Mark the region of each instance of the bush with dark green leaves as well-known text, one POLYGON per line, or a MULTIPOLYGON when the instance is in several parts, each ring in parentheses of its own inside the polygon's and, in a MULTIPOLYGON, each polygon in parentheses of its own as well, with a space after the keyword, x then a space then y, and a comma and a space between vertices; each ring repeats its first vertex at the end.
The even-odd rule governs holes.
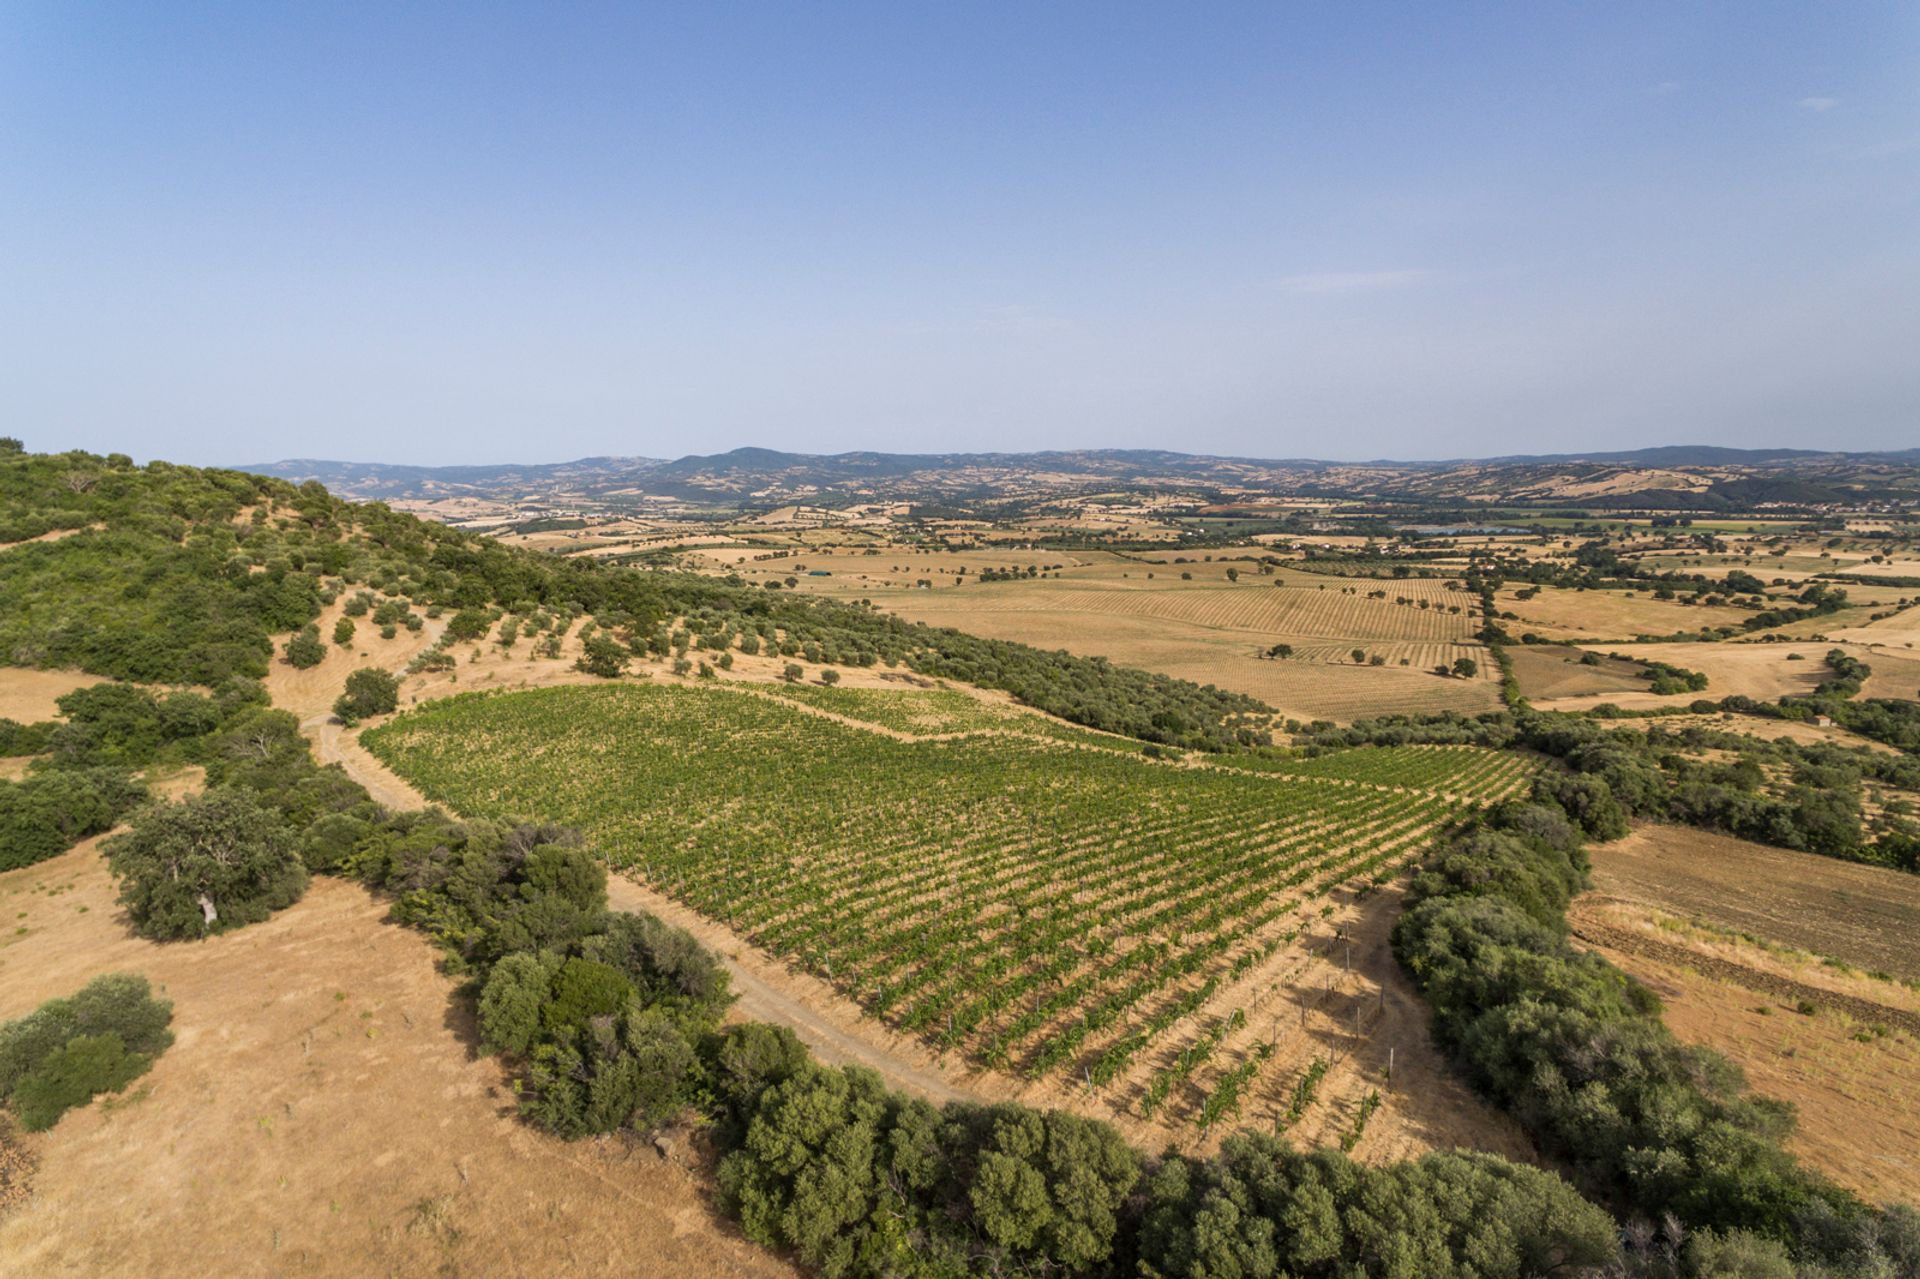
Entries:
POLYGON ((1364 1279, 1594 1274, 1618 1257, 1614 1221, 1555 1175, 1488 1155, 1436 1154, 1419 1161, 1371 1169, 1332 1151, 1298 1154, 1274 1137, 1238 1133, 1215 1158, 1143 1158, 1105 1124, 1060 1112, 954 1103, 942 1109, 888 1091, 875 1074, 859 1068, 831 1069, 811 1063, 788 1032, 749 1026, 731 1028, 712 1052, 711 1085, 723 1111, 717 1131, 728 1150, 718 1169, 722 1192, 749 1238, 783 1250, 824 1276, 1025 1274, 1364 1279))
POLYGON ((499 960, 515 951, 566 950, 599 927, 606 912, 605 868, 572 830, 555 826, 512 826, 488 822, 457 822, 435 811, 394 815, 360 843, 347 863, 348 872, 372 886, 396 894, 393 912, 397 920, 423 929, 445 948, 454 969, 483 975, 499 960))
POLYGON ((53 1126, 68 1109, 87 1104, 97 1094, 118 1091, 152 1065, 150 1057, 129 1051, 117 1035, 105 1034, 77 1036, 51 1054, 18 1082, 12 1101, 25 1131, 40 1131, 53 1126))
POLYGON ((56 702, 66 720, 50 732, 47 748, 58 766, 105 764, 138 767, 163 757, 170 748, 213 731, 224 714, 219 701, 194 692, 179 692, 160 697, 146 689, 122 683, 105 683, 78 689, 64 695, 56 702))
POLYGON ((452 964, 479 978, 478 1022, 485 1044, 524 1065, 522 1110, 532 1121, 562 1136, 577 1137, 628 1127, 645 1132, 665 1122, 696 1100, 701 1077, 695 1046, 714 1029, 731 998, 725 969, 689 935, 650 917, 606 910, 606 869, 571 830, 461 823, 429 814, 395 819, 362 840, 346 864, 365 881, 398 892, 393 915, 428 931, 447 948, 452 964))
POLYGON ((1616 1226, 1604 1210, 1582 1198, 1558 1176, 1489 1155, 1463 1152, 1433 1153, 1417 1160, 1370 1168, 1329 1149, 1301 1154, 1263 1133, 1241 1133, 1228 1138, 1216 1159, 1166 1159, 1147 1181, 1139 1235, 1139 1274, 1172 1279, 1211 1279, 1215 1276, 1289 1276, 1295 1279, 1449 1279, 1594 1274, 1617 1256, 1616 1226))
POLYGON ((316 626, 309 625, 297 632, 284 646, 284 657, 289 664, 298 669, 308 669, 318 665, 325 659, 326 649, 316 626))
POLYGON ((0 757, 37 755, 47 751, 52 733, 59 726, 51 721, 26 724, 0 716, 0 757))
POLYGON ((147 1069, 153 1058, 171 1044, 171 1002, 154 998, 146 979, 132 974, 110 974, 95 979, 73 996, 48 1001, 26 1017, 0 1025, 0 1101, 10 1101, 28 1131, 50 1128, 68 1108, 85 1104, 98 1093, 116 1091, 147 1069))
POLYGON ((104 768, 56 769, 30 775, 19 783, 0 781, 0 870, 14 869, 57 856, 84 838, 110 829, 147 798, 146 789, 123 769, 104 768))
POLYGON ((597 633, 584 640, 582 654, 576 661, 576 669, 604 678, 617 678, 626 673, 629 660, 628 649, 601 633, 597 633))
POLYGON ((105 849, 110 867, 120 881, 120 899, 141 935, 163 940, 208 936, 262 920, 302 897, 309 874, 299 854, 295 835, 277 812, 261 803, 251 790, 223 786, 177 803, 156 805, 141 812, 130 831, 109 841, 105 849))
POLYGON ((379 668, 368 667, 357 670, 347 677, 344 691, 334 704, 334 714, 350 726, 370 716, 389 713, 396 709, 398 701, 398 681, 392 673, 379 668))

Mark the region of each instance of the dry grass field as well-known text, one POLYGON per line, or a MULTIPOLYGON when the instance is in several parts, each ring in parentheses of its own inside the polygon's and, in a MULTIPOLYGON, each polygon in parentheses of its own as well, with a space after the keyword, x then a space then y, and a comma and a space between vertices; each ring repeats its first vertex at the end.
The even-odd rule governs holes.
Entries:
POLYGON ((1655 599, 1650 592, 1586 591, 1547 586, 1531 599, 1518 599, 1519 588, 1510 585, 1496 592, 1496 604, 1502 613, 1513 612, 1518 618, 1503 623, 1516 638, 1530 631, 1551 641, 1621 640, 1643 635, 1660 636, 1712 626, 1736 625, 1752 614, 1733 607, 1695 605, 1655 599))
POLYGON ((1606 897, 1650 907, 1835 959, 1868 971, 1881 971, 1906 980, 1920 980, 1920 949, 1913 944, 1920 931, 1920 876, 1761 845, 1685 827, 1648 825, 1592 851, 1594 888, 1606 897))
POLYGON ((987 583, 934 591, 873 592, 873 603, 912 620, 1114 661, 1250 694, 1294 718, 1344 721, 1387 712, 1484 711, 1498 707, 1498 691, 1485 649, 1471 639, 1476 622, 1467 615, 1476 598, 1435 580, 1385 581, 1328 577, 1285 570, 1261 577, 1250 564, 1114 561, 1063 572, 1062 577, 987 583), (1482 668, 1473 679, 1441 678, 1431 668, 1469 656, 1482 668), (1277 661, 1261 655, 1278 642, 1293 645, 1293 657, 1277 661), (1240 571, 1237 583, 1226 579, 1228 567, 1240 571), (1364 649, 1367 660, 1355 662, 1354 648, 1364 649))
POLYGON ((0 1018, 12 1018, 107 971, 140 971, 174 1002, 177 1041, 127 1093, 72 1112, 48 1133, 22 1138, 37 1163, 28 1197, 0 1220, 0 1256, 9 1277, 125 1275, 771 1276, 794 1273, 772 1256, 740 1240, 709 1206, 704 1167, 684 1141, 670 1161, 651 1147, 612 1140, 570 1144, 540 1135, 514 1118, 512 1092, 496 1060, 475 1056, 472 1029, 422 935, 385 921, 386 907, 354 884, 318 879, 303 901, 264 923, 201 943, 153 944, 130 935, 95 839, 51 861, 0 875, 0 904, 9 924, 0 952, 0 1018))
POLYGON ((1521 695, 1546 708, 1557 704, 1556 699, 1581 698, 1609 698, 1624 694, 1642 694, 1648 685, 1642 674, 1645 668, 1630 662, 1601 656, 1595 665, 1582 664, 1584 650, 1564 645, 1512 645, 1507 649, 1521 695))
POLYGON ((1757 1093, 1793 1104, 1798 1124, 1788 1147, 1805 1161, 1873 1202, 1920 1201, 1920 990, 1839 970, 1811 956, 1782 951, 1678 922, 1665 913, 1591 894, 1576 903, 1571 919, 1576 938, 1647 984, 1662 998, 1664 1022, 1684 1041, 1713 1048, 1740 1064, 1757 1093))
POLYGON ((99 677, 75 671, 37 670, 15 667, 0 667, 0 716, 23 724, 47 721, 58 716, 57 699, 68 692, 106 682, 99 677))

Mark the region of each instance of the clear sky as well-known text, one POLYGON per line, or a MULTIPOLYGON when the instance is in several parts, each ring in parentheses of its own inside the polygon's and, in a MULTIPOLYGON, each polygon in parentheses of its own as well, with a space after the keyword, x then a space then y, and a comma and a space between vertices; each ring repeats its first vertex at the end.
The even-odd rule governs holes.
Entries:
POLYGON ((1870 448, 1920 446, 1920 3, 1128 3, 231 4, 0 1, 0 428, 39 449, 74 447, 228 464, 300 456, 433 464, 709 452, 750 444, 810 451, 1154 447, 1260 456, 1429 457, 1678 443, 1870 448))

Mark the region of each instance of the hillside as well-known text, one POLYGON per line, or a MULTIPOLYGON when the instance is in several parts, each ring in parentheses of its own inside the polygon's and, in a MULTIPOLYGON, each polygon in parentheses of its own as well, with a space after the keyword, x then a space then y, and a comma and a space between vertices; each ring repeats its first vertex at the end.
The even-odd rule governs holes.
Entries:
MULTIPOLYGON (((1889 809, 1912 779, 1901 761, 1779 747, 1724 765, 1736 745, 1704 732, 1675 742, 1527 709, 1500 681, 1509 712, 1305 726, 1288 748, 1259 700, 1104 660, 897 620, 867 602, 798 593, 797 576, 648 569, 530 549, 275 478, 85 454, 0 454, 0 659, 66 680, 21 697, 33 720, 0 723, 16 771, 0 815, 33 837, 0 883, 30 906, 0 969, 0 1064, 23 1041, 62 1070, 116 1047, 95 1034, 41 1046, 63 992, 110 961, 179 979, 179 1041, 80 1091, 77 1118, 39 1142, 50 1163, 178 1123, 186 1088, 231 1090, 216 1145, 285 1124, 299 1148, 257 1164, 309 1218, 340 1174, 298 1160, 313 1144, 309 1088, 398 1068, 447 1079, 446 1116, 506 1185, 531 1184, 570 1143, 665 1156, 686 1172, 637 1180, 613 1158, 572 1165, 646 1204, 648 1181, 678 1212, 671 1229, 726 1239, 733 1267, 758 1268, 695 1202, 703 1187, 746 1237, 819 1274, 1202 1275, 1205 1240, 1311 1279, 1608 1273, 1635 1237, 1722 1239, 1746 1255, 1867 1279, 1920 1257, 1920 1217, 1879 1208, 1789 1151, 1790 1116, 1662 1022, 1659 1000, 1567 931, 1592 841, 1618 838, 1629 814, 1683 814, 1857 856, 1828 791, 1867 784, 1889 809), (206 1021, 272 980, 288 979, 284 1080, 206 1021), (409 980, 381 982, 365 1007, 309 978, 331 946, 378 952, 409 980), (424 984, 394 927, 416 929, 465 986, 424 984), (1792 769, 1779 794, 1738 801, 1735 782, 1792 769), (447 1002, 436 1029, 417 1013, 436 988, 447 1002), (73 915, 40 903, 83 887, 73 915), (490 1122, 473 1100, 489 1086, 502 1103, 490 1122), (212 969, 166 963, 197 945, 212 969), (405 1035, 404 1055, 359 1050, 405 1035)), ((1211 596, 1282 615, 1312 608, 1457 636, 1498 583, 1405 578, 1401 593, 1242 557, 1205 571, 1211 596)), ((498 1187, 422 1191, 400 1226, 338 1225, 352 1264, 407 1267, 433 1248, 485 1269, 465 1240, 603 1219, 607 1202, 529 1204, 517 1220, 498 1187)), ((6 1230, 51 1257, 117 1227, 63 1214, 76 1185, 65 1163, 6 1230)), ((418 1153, 441 1108, 414 1089, 415 1115, 368 1109, 418 1153)), ((172 1161, 130 1160, 144 1198, 167 1199, 188 1174, 172 1161)), ((433 1184, 377 1162, 349 1170, 356 1187, 433 1184)), ((325 1268, 318 1234, 290 1230, 303 1265, 325 1268)), ((269 1211, 236 1193, 235 1219, 264 1235, 269 1211)), ((1871 672, 1838 654, 1833 678, 1857 692, 1871 672)), ((218 1235, 217 1256, 244 1246, 201 1215, 169 1213, 218 1235)), ((375 1142, 334 1121, 329 1150, 375 1142)), ((163 1269, 176 1257, 165 1237, 138 1252, 163 1269)), ((553 1272, 633 1264, 621 1250, 553 1272)), ((640 1237, 666 1227, 647 1207, 633 1214, 640 1237)))
POLYGON ((1744 509, 1767 504, 1810 505, 1920 494, 1920 450, 1871 454, 1671 446, 1631 451, 1414 462, 1380 460, 1360 463, 1205 456, 1158 450, 1091 450, 913 455, 873 452, 813 455, 750 447, 721 454, 664 460, 606 457, 542 465, 416 467, 299 459, 245 466, 243 470, 298 482, 314 479, 350 497, 428 501, 464 497, 500 502, 561 499, 668 498, 731 508, 768 508, 792 501, 984 500, 1094 492, 1114 486, 1281 496, 1307 494, 1353 498, 1466 499, 1709 510, 1744 509))

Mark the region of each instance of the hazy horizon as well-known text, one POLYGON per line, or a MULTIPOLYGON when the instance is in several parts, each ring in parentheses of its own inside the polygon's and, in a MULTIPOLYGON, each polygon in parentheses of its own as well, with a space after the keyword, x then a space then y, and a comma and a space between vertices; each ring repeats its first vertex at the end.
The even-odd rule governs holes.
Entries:
POLYGON ((1909 4, 1546 7, 994 6, 932 11, 869 4, 808 8, 342 6, 273 12, 242 5, 23 4, 0 13, 0 264, 3 426, 36 449, 86 448, 217 464, 304 457, 419 465, 492 464, 513 457, 678 456, 759 445, 801 452, 1004 452, 1105 447, 1341 461, 1620 451, 1675 443, 1883 451, 1920 440, 1920 10, 1909 4))

